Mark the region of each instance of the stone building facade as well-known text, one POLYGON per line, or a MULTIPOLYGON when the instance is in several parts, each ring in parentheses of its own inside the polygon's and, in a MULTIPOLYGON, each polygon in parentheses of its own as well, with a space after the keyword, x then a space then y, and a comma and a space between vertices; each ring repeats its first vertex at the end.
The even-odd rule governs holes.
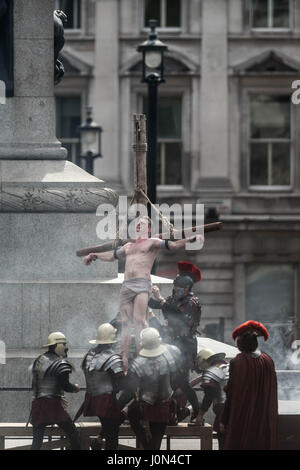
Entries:
MULTIPOLYGON (((58 0, 56 5, 67 13, 69 20, 65 33, 66 42, 61 56, 66 70, 65 78, 56 88, 58 137, 69 148, 69 158, 78 163, 79 148, 76 126, 84 119, 86 106, 92 105, 94 118, 103 128, 102 150, 103 158, 96 160, 94 174, 104 180, 121 194, 131 194, 133 189, 132 128, 132 115, 145 109, 147 89, 141 82, 141 56, 135 48, 148 37, 147 19, 153 17, 159 21, 158 36, 168 47, 165 63, 165 83, 159 86, 159 120, 158 203, 205 203, 207 221, 219 218, 224 224, 223 231, 208 235, 203 249, 198 252, 186 252, 185 257, 198 265, 203 271, 203 281, 195 288, 203 304, 202 326, 208 335, 230 341, 232 329, 247 318, 262 321, 270 328, 273 339, 272 352, 280 351, 277 359, 279 368, 293 367, 289 359, 282 359, 282 352, 292 352, 291 347, 300 334, 300 272, 300 154, 300 107, 292 103, 292 85, 300 76, 300 1, 294 0, 58 0)), ((160 257, 156 274, 172 277, 176 270, 175 257, 165 254, 160 257)))

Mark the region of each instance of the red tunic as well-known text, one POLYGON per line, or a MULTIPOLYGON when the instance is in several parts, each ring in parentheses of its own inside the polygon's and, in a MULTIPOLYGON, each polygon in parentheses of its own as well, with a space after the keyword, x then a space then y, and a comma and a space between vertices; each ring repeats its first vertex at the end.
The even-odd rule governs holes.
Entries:
POLYGON ((149 404, 145 402, 143 402, 143 419, 150 422, 169 423, 171 416, 171 405, 170 401, 167 401, 163 402, 159 401, 152 405, 149 404))
POLYGON ((66 411, 64 407, 64 403, 60 397, 44 397, 42 398, 34 399, 32 403, 31 413, 31 417, 30 421, 33 426, 37 426, 41 424, 49 425, 53 424, 57 424, 61 422, 64 422, 70 419, 69 415, 66 411))
POLYGON ((272 450, 277 448, 277 428, 278 410, 277 387, 277 379, 273 361, 267 354, 263 353, 259 356, 255 358, 245 353, 240 353, 231 361, 230 368, 230 373, 227 391, 227 398, 223 412, 222 421, 226 428, 226 433, 225 450, 272 450))
POLYGON ((89 395, 91 394, 86 393, 85 398, 83 413, 84 416, 95 416, 105 418, 110 418, 116 420, 120 420, 121 415, 121 411, 115 396, 114 394, 103 394, 95 396, 89 395))

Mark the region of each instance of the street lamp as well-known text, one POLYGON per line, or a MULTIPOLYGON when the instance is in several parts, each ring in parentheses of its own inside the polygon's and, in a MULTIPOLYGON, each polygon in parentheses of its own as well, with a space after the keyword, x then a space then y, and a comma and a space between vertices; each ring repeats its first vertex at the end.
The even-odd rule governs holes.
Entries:
POLYGON ((81 152, 80 158, 86 159, 86 171, 93 175, 94 172, 94 160, 99 157, 102 157, 101 152, 101 137, 102 129, 97 123, 93 121, 92 114, 92 107, 87 107, 86 121, 80 125, 78 129, 80 134, 81 152))
POLYGON ((148 153, 147 151, 147 178, 148 196, 152 203, 156 204, 156 179, 157 133, 157 97, 158 85, 164 82, 164 52, 169 48, 159 40, 156 32, 157 20, 149 20, 150 32, 147 40, 137 47, 137 51, 142 53, 142 82, 148 84, 148 104, 147 127, 148 153))

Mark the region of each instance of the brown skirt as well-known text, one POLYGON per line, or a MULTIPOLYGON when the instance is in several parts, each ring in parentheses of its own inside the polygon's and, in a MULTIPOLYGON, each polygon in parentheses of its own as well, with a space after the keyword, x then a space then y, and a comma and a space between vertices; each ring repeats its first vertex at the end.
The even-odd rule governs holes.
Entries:
POLYGON ((85 416, 96 416, 104 418, 109 418, 117 420, 120 420, 121 415, 121 411, 117 401, 115 395, 111 394, 103 394, 95 396, 89 395, 91 394, 86 393, 85 398, 83 414, 85 416))
POLYGON ((154 422, 165 423, 169 423, 171 416, 171 405, 170 401, 167 401, 163 402, 156 402, 156 403, 152 405, 145 402, 143 404, 143 416, 144 420, 154 422))
POLYGON ((34 399, 32 403, 31 414, 31 418, 30 422, 33 426, 37 426, 41 424, 49 425, 64 422, 70 419, 69 415, 66 411, 63 404, 61 397, 44 397, 42 398, 34 399))

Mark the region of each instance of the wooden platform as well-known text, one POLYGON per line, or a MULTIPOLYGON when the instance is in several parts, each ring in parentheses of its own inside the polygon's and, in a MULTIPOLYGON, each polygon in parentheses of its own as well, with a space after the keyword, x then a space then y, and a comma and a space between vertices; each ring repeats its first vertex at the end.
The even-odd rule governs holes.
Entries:
MULTIPOLYGON (((199 439, 199 449, 204 450, 212 450, 212 427, 208 424, 201 426, 192 426, 185 423, 181 423, 176 426, 168 426, 166 430, 167 446, 167 450, 171 450, 171 440, 175 438, 192 439, 199 439)), ((32 438, 32 427, 30 424, 27 428, 25 423, 0 423, 0 450, 5 450, 5 438, 32 438)), ((64 432, 57 426, 47 426, 45 430, 45 438, 48 438, 48 442, 43 442, 42 450, 63 449, 67 446, 67 440, 64 436, 64 432)), ((91 437, 95 437, 99 435, 101 428, 100 424, 85 422, 75 424, 80 434, 81 450, 89 450, 91 437)), ((130 425, 122 425, 120 428, 119 437, 122 438, 136 437, 130 425)), ((24 445, 6 449, 9 450, 30 450, 30 445, 24 445)), ((135 450, 137 446, 133 447, 119 445, 119 450, 135 450)))

